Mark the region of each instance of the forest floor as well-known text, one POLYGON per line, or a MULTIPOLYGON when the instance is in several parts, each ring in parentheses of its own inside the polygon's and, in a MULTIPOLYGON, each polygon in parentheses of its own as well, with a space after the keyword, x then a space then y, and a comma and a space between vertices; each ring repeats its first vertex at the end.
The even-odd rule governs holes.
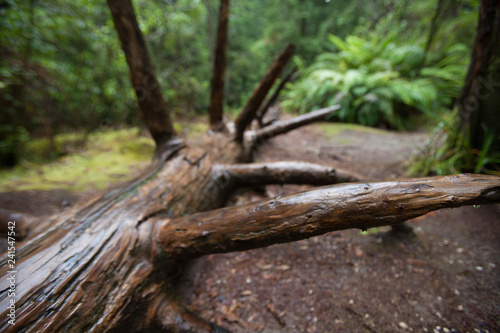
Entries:
MULTIPOLYGON (((293 243, 277 245, 250 251, 206 256, 195 261, 185 275, 182 296, 190 308, 204 317, 236 332, 500 332, 500 205, 439 210, 409 222, 414 231, 410 233, 397 233, 387 226, 366 231, 350 230, 335 232, 293 243)), ((399 133, 356 127, 319 124, 308 126, 272 140, 261 149, 258 161, 294 160, 320 163, 354 171, 370 180, 389 180, 404 175, 403 165, 426 139, 423 133, 399 133)), ((66 208, 89 194, 57 190, 47 191, 21 191, 0 193, 0 208, 18 211, 42 218, 66 208)), ((264 191, 252 191, 234 195, 231 204, 241 204, 308 188, 308 186, 267 186, 264 191)))

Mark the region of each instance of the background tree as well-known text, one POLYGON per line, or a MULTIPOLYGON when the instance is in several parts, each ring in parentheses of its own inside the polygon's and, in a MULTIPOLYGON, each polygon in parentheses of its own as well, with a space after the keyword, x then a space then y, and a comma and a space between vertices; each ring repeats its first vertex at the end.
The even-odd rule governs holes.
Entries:
POLYGON ((214 55, 214 63, 211 84, 211 94, 209 116, 210 114, 210 124, 212 128, 223 127, 223 113, 224 91, 224 86, 226 63, 227 34, 229 15, 229 0, 220 2, 220 13, 216 44, 214 55))
POLYGON ((500 85, 499 77, 500 69, 500 47, 500 28, 499 24, 500 16, 500 1, 482 1, 478 19, 476 36, 467 75, 463 89, 457 102, 463 135, 467 138, 470 148, 481 150, 488 139, 487 137, 493 134, 492 142, 490 148, 494 151, 500 151, 500 123, 495 109, 498 105, 498 93, 500 85))

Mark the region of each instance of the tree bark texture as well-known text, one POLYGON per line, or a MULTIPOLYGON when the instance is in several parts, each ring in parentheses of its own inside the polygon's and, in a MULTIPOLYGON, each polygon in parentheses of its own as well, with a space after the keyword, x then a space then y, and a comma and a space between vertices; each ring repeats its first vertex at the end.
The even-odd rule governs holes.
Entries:
POLYGON ((224 127, 223 116, 224 88, 226 64, 227 36, 229 17, 229 0, 221 0, 220 5, 219 23, 218 25, 216 46, 214 54, 214 64, 211 82, 211 92, 209 116, 210 125, 213 129, 218 130, 224 127))
POLYGON ((157 150, 163 149, 163 145, 176 135, 173 126, 171 118, 162 94, 147 52, 147 48, 135 15, 131 0, 107 0, 117 32, 129 66, 131 79, 138 101, 141 113, 151 134, 157 145, 157 150))
POLYGON ((35 237, 16 245, 15 272, 9 267, 9 256, 1 259, 0 276, 14 276, 15 284, 7 279, 0 280, 0 332, 222 332, 226 331, 197 317, 181 304, 177 292, 177 281, 188 261, 204 254, 243 250, 302 239, 334 230, 371 227, 396 224, 436 209, 466 205, 500 202, 500 176, 466 175, 371 183, 361 182, 322 187, 270 200, 234 207, 223 207, 228 193, 238 187, 290 182, 295 183, 332 184, 339 180, 357 180, 358 176, 324 166, 297 163, 235 164, 249 147, 254 148, 267 139, 320 119, 340 107, 334 106, 303 115, 256 131, 245 131, 270 87, 293 51, 293 47, 288 47, 273 65, 236 122, 236 133, 213 132, 207 137, 203 149, 188 146, 174 137, 174 131, 157 82, 151 70, 144 41, 139 30, 130 0, 107 0, 131 70, 131 76, 145 120, 162 153, 140 177, 106 194, 95 197, 49 220, 35 237), (15 300, 15 326, 8 323, 11 301, 15 300))
POLYGON ((284 67, 288 61, 293 55, 295 51, 295 46, 292 44, 283 50, 271 65, 257 87, 254 90, 250 98, 237 118, 235 122, 236 128, 236 140, 243 143, 243 135, 245 130, 256 116, 258 110, 270 89, 271 89, 274 82, 279 76, 284 67))
POLYGON ((472 148, 481 149, 482 147, 483 135, 481 129, 482 122, 486 119, 484 112, 484 101, 496 93, 495 89, 499 83, 487 75, 491 58, 495 48, 498 48, 498 32, 500 25, 498 22, 500 18, 500 1, 496 0, 481 0, 480 10, 479 10, 477 31, 473 47, 471 59, 464 86, 457 101, 462 128, 465 136, 469 130, 469 143, 472 148))
MULTIPOLYGON (((16 283, 16 327, 6 324, 9 286, 5 279, 0 282, 1 330, 7 332, 41 331, 60 332, 80 332, 149 331, 154 328, 163 330, 200 325, 210 331, 213 327, 197 319, 179 304, 176 295, 175 282, 188 260, 204 254, 247 249, 305 238, 335 230, 350 228, 365 228, 401 222, 435 209, 471 204, 499 202, 500 178, 491 176, 456 176, 394 181, 385 183, 362 183, 319 188, 268 201, 210 211, 223 204, 220 200, 231 187, 232 179, 220 181, 220 171, 236 160, 238 143, 220 134, 211 137, 214 149, 206 151, 194 148, 183 148, 164 163, 156 163, 141 177, 118 189, 64 213, 50 221, 52 227, 17 249, 16 269, 19 273, 16 283)), ((0 274, 6 277, 8 268, 4 257, 0 274)), ((263 166, 247 165, 246 169, 253 173, 263 166)), ((276 178, 271 176, 262 182, 276 183, 276 178)), ((237 165, 234 170, 244 171, 245 167, 237 165)))
POLYGON ((165 250, 187 259, 194 258, 205 254, 246 250, 263 247, 278 243, 300 240, 332 231, 353 228, 366 229, 380 226, 397 224, 437 209, 500 201, 500 179, 496 176, 457 175, 450 176, 401 180, 386 182, 344 184, 334 186, 322 187, 262 202, 210 211, 172 220, 158 217, 158 241, 165 250))
POLYGON ((260 127, 264 127, 270 125, 270 123, 264 123, 263 119, 270 107, 275 103, 278 98, 280 93, 287 83, 291 80, 293 76, 296 72, 297 71, 297 67, 294 68, 294 69, 290 71, 290 73, 286 75, 275 90, 271 96, 262 107, 258 110, 256 118, 257 118, 260 127))
POLYGON ((255 154, 260 146, 270 138, 283 134, 298 128, 318 121, 323 119, 341 107, 338 104, 333 106, 324 108, 286 120, 281 121, 257 130, 249 130, 244 133, 244 140, 241 146, 240 154, 237 162, 243 162, 245 163, 253 161, 255 154))
POLYGON ((313 123, 323 119, 337 110, 340 109, 340 105, 335 105, 328 107, 324 108, 289 119, 291 120, 282 121, 255 131, 248 131, 247 133, 249 137, 255 137, 255 141, 263 141, 290 131, 305 125, 313 123))
POLYGON ((304 162, 285 162, 259 163, 241 164, 217 165, 214 170, 218 177, 231 181, 235 187, 260 186, 262 184, 297 184, 322 185, 347 182, 360 181, 362 177, 346 170, 338 170, 334 168, 317 164, 304 162))

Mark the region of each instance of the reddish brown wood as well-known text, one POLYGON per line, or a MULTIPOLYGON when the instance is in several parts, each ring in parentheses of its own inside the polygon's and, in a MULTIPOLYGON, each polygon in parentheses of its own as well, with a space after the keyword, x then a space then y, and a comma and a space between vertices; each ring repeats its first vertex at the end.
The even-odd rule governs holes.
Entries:
POLYGON ((287 120, 281 121, 263 128, 256 130, 249 130, 244 133, 244 142, 241 148, 240 154, 237 161, 241 163, 247 163, 253 161, 255 154, 260 146, 270 138, 283 134, 295 129, 318 121, 323 119, 334 111, 338 110, 340 106, 336 105, 328 107, 295 117, 287 120))
POLYGON ((144 39, 138 25, 132 4, 130 0, 108 0, 108 4, 111 11, 113 20, 124 52, 129 66, 131 80, 135 90, 141 113, 145 120, 151 134, 157 145, 157 150, 163 149, 163 145, 174 137, 175 133, 168 109, 162 95, 160 87, 151 64, 144 39))
MULTIPOLYGON (((6 279, 0 280, 0 306, 1 310, 0 331, 5 332, 31 331, 36 332, 85 332, 91 330, 98 332, 113 330, 137 331, 165 324, 165 318, 157 317, 168 309, 173 309, 171 314, 175 320, 168 325, 178 325, 177 316, 185 317, 182 307, 176 303, 176 292, 172 284, 175 277, 184 264, 177 258, 161 255, 155 249, 154 242, 156 231, 148 220, 158 215, 181 216, 218 204, 219 192, 224 191, 224 187, 211 187, 213 158, 228 162, 235 159, 228 150, 224 155, 209 155, 205 151, 192 148, 181 151, 167 162, 154 164, 141 177, 101 197, 91 198, 88 202, 51 219, 50 228, 16 249, 16 326, 7 325, 8 283, 6 279)), ((3 257, 1 261, 0 276, 7 276, 7 258, 3 257)), ((228 140, 223 145, 229 147, 232 143, 228 140)))
POLYGON ((220 0, 220 11, 216 45, 215 50, 214 64, 211 82, 211 94, 209 116, 210 126, 215 130, 219 130, 224 127, 223 118, 224 86, 225 79, 226 61, 227 37, 229 14, 229 7, 230 3, 229 0, 220 0))
MULTIPOLYGON (((477 31, 475 39, 470 63, 464 86, 458 99, 457 104, 461 121, 462 130, 469 138, 469 143, 472 148, 482 149, 482 142, 481 123, 487 118, 485 114, 485 107, 480 103, 490 95, 496 93, 492 84, 487 76, 490 62, 494 49, 498 47, 498 31, 500 28, 500 1, 496 0, 481 0, 480 10, 479 10, 477 31), (495 28, 497 31, 495 37, 495 28)), ((497 119, 494 115, 491 119, 497 119)), ((493 108, 494 112, 497 108, 493 108)))
POLYGON ((270 89, 271 89, 274 82, 279 76, 282 70, 295 51, 295 46, 291 44, 281 52, 271 65, 257 87, 256 87, 247 103, 235 121, 236 129, 236 140, 241 143, 243 140, 243 135, 246 129, 255 117, 260 106, 270 89))
MULTIPOLYGON (((220 200, 231 184, 217 180, 214 162, 228 164, 237 159, 237 143, 219 133, 209 138, 208 149, 183 148, 166 162, 153 165, 145 174, 134 181, 101 197, 95 197, 84 204, 66 212, 50 221, 50 228, 16 250, 16 279, 16 327, 7 325, 8 284, 6 279, 0 280, 1 331, 9 332, 28 331, 58 332, 69 331, 147 331, 154 328, 166 330, 175 327, 189 327, 198 321, 177 302, 175 280, 189 259, 202 254, 246 249, 305 238, 328 231, 354 227, 363 228, 400 222, 435 209, 470 204, 499 202, 500 177, 476 176, 444 177, 395 181, 384 183, 360 183, 320 188, 258 204, 207 211, 222 204, 220 200)), ((4 257, 1 262, 0 275, 6 277, 8 268, 4 257)))
POLYGON ((158 243, 166 252, 188 259, 210 253, 239 251, 262 247, 274 244, 307 238, 332 231, 353 228, 366 229, 379 226, 396 224, 438 209, 496 202, 500 202, 500 177, 481 175, 458 175, 441 177, 406 179, 387 182, 345 184, 323 187, 262 202, 248 204, 244 206, 229 207, 172 220, 157 219, 158 243))
MULTIPOLYGON (((0 277, 15 275, 15 298, 9 297, 11 285, 6 278, 0 280, 0 332, 146 332, 167 331, 225 332, 221 329, 200 319, 179 303, 176 282, 189 259, 205 254, 248 249, 306 238, 333 230, 391 225, 441 208, 500 202, 500 176, 467 175, 353 184, 323 187, 250 205, 212 210, 224 204, 222 199, 233 187, 233 180, 240 186, 254 183, 253 176, 266 183, 288 181, 305 182, 314 176, 314 183, 332 180, 330 169, 311 165, 230 165, 241 157, 241 151, 258 144, 258 142, 322 118, 339 107, 327 108, 244 135, 245 125, 241 131, 240 143, 224 133, 211 133, 202 149, 186 147, 180 140, 176 140, 158 87, 153 88, 141 107, 154 107, 154 112, 144 111, 148 125, 162 153, 140 177, 104 195, 95 197, 43 223, 36 237, 16 246, 15 271, 9 273, 8 256, 0 259, 0 277), (15 300, 15 327, 7 323, 10 303, 15 300), (229 182, 220 177, 225 171, 229 182)), ((149 61, 130 1, 108 0, 131 71, 133 85, 149 80, 147 73, 149 61)), ((254 118, 254 113, 243 117, 254 118)))
POLYGON ((287 83, 291 80, 293 76, 296 72, 298 68, 296 67, 288 73, 283 79, 275 90, 271 96, 266 102, 258 111, 256 117, 259 123, 259 127, 264 127, 270 125, 270 123, 265 123, 264 124, 263 119, 270 107, 275 103, 278 98, 280 93, 287 83))
POLYGON ((349 171, 312 163, 284 161, 284 162, 261 163, 241 164, 219 165, 214 165, 215 177, 223 178, 223 181, 231 182, 236 187, 256 186, 268 184, 298 184, 321 185, 333 184, 347 182, 359 181, 363 178, 361 176, 349 171))
POLYGON ((283 134, 300 127, 309 124, 316 122, 323 119, 330 114, 336 110, 340 109, 340 105, 334 105, 305 114, 298 116, 288 120, 282 121, 258 130, 254 131, 250 131, 247 133, 249 137, 254 137, 255 142, 260 142, 279 135, 283 134))

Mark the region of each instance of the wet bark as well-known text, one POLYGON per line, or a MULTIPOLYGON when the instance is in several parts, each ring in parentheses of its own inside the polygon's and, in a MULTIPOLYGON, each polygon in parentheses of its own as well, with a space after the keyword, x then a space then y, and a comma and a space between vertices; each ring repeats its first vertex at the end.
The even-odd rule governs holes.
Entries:
POLYGON ((243 135, 246 129, 255 118, 258 110, 270 89, 275 81, 279 76, 284 67, 295 51, 295 46, 292 44, 283 50, 271 65, 257 87, 256 87, 248 101, 239 115, 235 122, 236 128, 236 140, 241 143, 243 140, 243 135))
POLYGON ((253 161, 254 156, 262 144, 271 138, 288 132, 303 126, 322 120, 327 116, 341 107, 338 104, 333 106, 324 108, 286 120, 281 121, 263 128, 256 130, 249 130, 244 133, 244 141, 241 148, 238 162, 245 163, 253 161))
POLYGON ((297 71, 297 67, 295 67, 290 73, 286 75, 275 90, 271 96, 262 107, 258 110, 256 118, 257 118, 260 127, 264 127, 270 125, 270 123, 264 123, 263 119, 270 107, 276 102, 278 98, 280 93, 287 83, 291 80, 293 76, 296 72, 297 71))
MULTIPOLYGON (((231 155, 209 156, 205 151, 197 149, 185 149, 178 152, 165 163, 156 163, 139 178, 101 197, 96 197, 50 221, 50 227, 23 245, 17 247, 15 271, 16 326, 12 326, 7 323, 8 306, 10 302, 8 280, 0 280, 0 300, 2 315, 0 326, 1 332, 79 332, 94 331, 98 332, 119 330, 132 331, 147 331, 152 327, 174 325, 182 326, 179 317, 184 318, 185 313, 176 302, 173 281, 182 268, 177 258, 166 256, 159 252, 154 240, 156 236, 153 225, 147 221, 157 215, 177 217, 221 204, 217 201, 223 187, 211 187, 213 158, 231 162, 231 155), (171 308, 182 312, 172 314, 172 322, 167 324, 158 315, 171 308), (210 193, 199 189, 210 189, 210 193)), ((5 256, 1 261, 0 276, 7 276, 9 269, 5 256)))
POLYGON ((254 131, 249 131, 247 136, 254 136, 256 141, 263 141, 276 136, 283 134, 300 127, 309 124, 316 122, 323 119, 337 110, 340 109, 340 105, 333 105, 335 106, 328 107, 295 117, 288 120, 279 122, 261 129, 254 131))
MULTIPOLYGON (((189 147, 175 137, 170 119, 154 75, 148 71, 149 61, 130 1, 107 0, 130 67, 140 106, 160 152, 149 168, 138 178, 106 194, 92 198, 46 222, 35 237, 16 245, 15 262, 12 267, 9 256, 0 260, 0 275, 12 278, 0 280, 0 331, 5 332, 147 332, 157 331, 178 332, 225 332, 222 328, 198 318, 181 304, 177 292, 178 279, 189 260, 205 254, 249 249, 306 238, 334 230, 392 225, 440 208, 500 202, 500 177, 469 175, 328 186, 244 206, 224 208, 224 198, 236 187, 256 184, 295 182, 330 183, 340 180, 355 180, 356 176, 319 165, 287 163, 233 165, 248 147, 256 147, 264 140, 320 119, 339 107, 330 107, 255 131, 244 132, 259 106, 256 97, 238 118, 236 134, 215 132, 208 136, 202 149, 189 147), (13 318, 10 308, 13 302, 15 326, 7 322, 13 318), (145 95, 139 94, 137 87, 148 88, 145 95)), ((269 88, 260 90, 257 95, 269 89, 273 82, 264 80, 269 88)))
POLYGON ((219 165, 215 167, 214 171, 218 177, 232 183, 236 187, 240 187, 257 186, 265 184, 294 184, 323 185, 363 180, 361 176, 346 170, 341 170, 331 167, 318 164, 303 162, 273 162, 271 163, 259 163, 241 164, 219 165))
POLYGON ((229 15, 229 0, 221 0, 220 5, 219 23, 218 25, 216 46, 215 49, 214 64, 211 82, 211 94, 209 116, 210 126, 215 130, 220 130, 224 128, 223 115, 224 89, 226 62, 227 38, 229 15))
MULTIPOLYGON (((350 228, 367 228, 381 225, 398 223, 436 209, 463 205, 500 202, 500 178, 491 176, 456 176, 394 181, 383 183, 357 183, 318 188, 292 195, 249 205, 211 210, 224 205, 221 199, 233 186, 232 181, 220 181, 221 170, 226 170, 240 181, 240 186, 247 185, 246 176, 236 176, 242 173, 259 174, 263 168, 262 164, 229 166, 237 159, 238 144, 230 137, 217 133, 208 138, 210 149, 183 148, 176 152, 165 162, 153 164, 141 177, 101 197, 97 197, 49 221, 50 228, 18 248, 16 255, 16 326, 8 325, 9 286, 7 280, 0 281, 1 330, 7 332, 43 331, 58 332, 79 332, 175 330, 197 327, 196 331, 215 331, 215 326, 198 318, 179 303, 176 286, 177 280, 189 260, 204 254, 241 250, 301 239, 335 230, 350 228)), ((260 175, 262 183, 277 183, 275 171, 284 168, 278 164, 270 164, 270 176, 260 175)), ((2 258, 0 274, 5 277, 8 273, 7 258, 2 258)), ((287 179, 293 181, 299 165, 295 165, 287 179)), ((312 171, 320 166, 307 165, 312 171)))
POLYGON ((344 184, 318 188, 262 202, 227 208, 192 215, 174 220, 155 218, 158 230, 158 243, 168 253, 188 259, 195 258, 204 254, 240 251, 263 247, 278 243, 300 240, 332 231, 353 228, 366 229, 379 226, 396 224, 438 209, 500 201, 500 178, 495 176, 458 175, 452 176, 401 180, 386 182, 344 184))
POLYGON ((161 91, 148 55, 146 45, 138 24, 131 1, 129 0, 108 0, 108 5, 111 10, 113 20, 123 49, 129 66, 131 79, 138 101, 141 113, 151 134, 157 145, 157 150, 161 152, 164 144, 171 140, 175 135, 172 121, 161 91))
POLYGON ((469 138, 469 144, 472 148, 481 149, 484 138, 484 134, 481 127, 483 123, 488 126, 486 119, 497 119, 497 114, 487 116, 486 111, 485 101, 493 95, 497 93, 498 83, 497 79, 493 78, 494 71, 489 72, 490 61, 496 49, 498 53, 499 34, 500 26, 498 22, 500 18, 500 1, 496 0, 482 0, 479 11, 477 31, 473 47, 470 64, 468 70, 464 86, 457 101, 462 130, 465 136, 469 138))

